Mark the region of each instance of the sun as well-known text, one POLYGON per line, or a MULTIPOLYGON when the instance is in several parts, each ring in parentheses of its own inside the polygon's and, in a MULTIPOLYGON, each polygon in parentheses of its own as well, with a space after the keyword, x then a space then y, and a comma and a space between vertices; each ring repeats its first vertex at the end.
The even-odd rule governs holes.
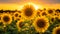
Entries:
POLYGON ((35 4, 31 2, 30 2, 27 4, 32 5, 34 6, 36 10, 44 8, 40 5, 36 4, 35 4))

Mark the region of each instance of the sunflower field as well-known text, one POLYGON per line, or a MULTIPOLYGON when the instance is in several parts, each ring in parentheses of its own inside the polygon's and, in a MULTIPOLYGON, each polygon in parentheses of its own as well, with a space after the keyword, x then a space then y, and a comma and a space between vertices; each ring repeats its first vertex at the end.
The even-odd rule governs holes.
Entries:
POLYGON ((36 11, 33 5, 24 5, 24 6, 20 11, 14 10, 16 11, 11 11, 7 10, 7 11, 0 10, 0 34, 60 34, 60 9, 54 10, 56 9, 50 9, 46 10, 45 8, 44 10, 38 9, 36 11))

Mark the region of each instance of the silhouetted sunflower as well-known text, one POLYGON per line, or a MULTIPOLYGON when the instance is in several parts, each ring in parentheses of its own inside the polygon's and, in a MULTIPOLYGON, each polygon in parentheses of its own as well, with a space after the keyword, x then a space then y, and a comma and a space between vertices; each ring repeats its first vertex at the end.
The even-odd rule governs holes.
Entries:
POLYGON ((4 13, 3 15, 2 13, 1 19, 4 25, 5 24, 10 24, 12 21, 12 16, 10 14, 6 13, 4 13))
POLYGON ((23 26, 24 26, 23 21, 22 19, 16 23, 16 25, 18 29, 19 32, 23 26))
POLYGON ((31 5, 27 4, 29 5, 24 5, 22 13, 22 16, 27 19, 31 19, 34 18, 34 17, 36 13, 35 8, 31 5))
POLYGON ((49 25, 49 22, 47 18, 45 17, 40 17, 36 18, 36 19, 33 24, 33 25, 35 28, 37 32, 44 32, 48 29, 49 25))
POLYGON ((54 27, 52 34, 60 34, 60 26, 55 28, 54 27))

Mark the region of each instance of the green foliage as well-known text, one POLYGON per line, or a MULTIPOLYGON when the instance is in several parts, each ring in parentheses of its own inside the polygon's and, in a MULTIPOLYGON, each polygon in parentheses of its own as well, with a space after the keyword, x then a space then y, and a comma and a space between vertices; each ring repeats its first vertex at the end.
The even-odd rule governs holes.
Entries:
POLYGON ((31 23, 32 21, 29 20, 25 20, 22 24, 24 24, 25 25, 27 22, 28 26, 23 26, 19 32, 17 27, 16 24, 18 20, 15 21, 12 21, 12 23, 8 25, 7 25, 4 27, 4 25, 2 23, 0 23, 0 34, 52 34, 52 30, 53 30, 53 28, 58 27, 60 25, 60 22, 56 19, 53 23, 53 24, 50 24, 49 28, 43 33, 41 31, 40 33, 36 32, 35 28, 32 26, 32 23, 31 23), (28 27, 28 26, 30 26, 28 27), (26 29, 27 28, 27 29, 26 29), (25 30, 24 29, 25 29, 25 30))

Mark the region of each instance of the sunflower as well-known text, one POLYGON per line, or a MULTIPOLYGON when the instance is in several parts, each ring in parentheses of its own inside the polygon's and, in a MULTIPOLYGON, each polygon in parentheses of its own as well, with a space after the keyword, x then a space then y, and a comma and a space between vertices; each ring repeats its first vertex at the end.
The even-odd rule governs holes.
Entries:
POLYGON ((56 12, 54 14, 55 16, 59 16, 60 14, 56 12))
POLYGON ((58 17, 56 14, 55 19, 60 19, 60 14, 58 17))
POLYGON ((43 11, 42 13, 41 11, 41 16, 46 16, 47 14, 47 12, 43 11))
POLYGON ((48 13, 51 14, 53 13, 53 10, 48 10, 48 13))
POLYGON ((59 23, 60 21, 60 14, 59 16, 55 16, 55 20, 56 18, 59 23))
POLYGON ((37 32, 44 32, 48 29, 49 25, 49 22, 47 18, 42 16, 43 17, 40 17, 36 18, 36 19, 33 24, 33 25, 35 28, 37 32))
POLYGON ((37 11, 37 15, 40 16, 40 11, 37 11))
POLYGON ((22 20, 19 20, 16 24, 16 25, 18 29, 19 32, 24 25, 23 22, 25 20, 20 19, 22 20))
POLYGON ((33 19, 36 13, 35 8, 31 5, 27 4, 26 6, 25 4, 22 10, 22 16, 27 19, 33 19))
POLYGON ((50 9, 51 10, 47 10, 47 14, 50 15, 54 15, 55 11, 54 11, 50 9))
POLYGON ((54 27, 52 34, 60 34, 60 26, 59 26, 55 28, 54 27))
POLYGON ((53 23, 55 20, 56 16, 51 16, 50 19, 50 23, 53 23))
POLYGON ((39 9, 37 11, 37 16, 41 16, 42 11, 39 9))
POLYGON ((13 18, 14 16, 14 20, 17 20, 19 17, 20 13, 17 11, 15 12, 13 18))
POLYGON ((1 14, 0 16, 0 23, 1 21, 1 14))
POLYGON ((10 14, 6 13, 4 13, 3 15, 2 13, 1 19, 4 25, 5 24, 10 24, 12 21, 12 16, 10 14))

